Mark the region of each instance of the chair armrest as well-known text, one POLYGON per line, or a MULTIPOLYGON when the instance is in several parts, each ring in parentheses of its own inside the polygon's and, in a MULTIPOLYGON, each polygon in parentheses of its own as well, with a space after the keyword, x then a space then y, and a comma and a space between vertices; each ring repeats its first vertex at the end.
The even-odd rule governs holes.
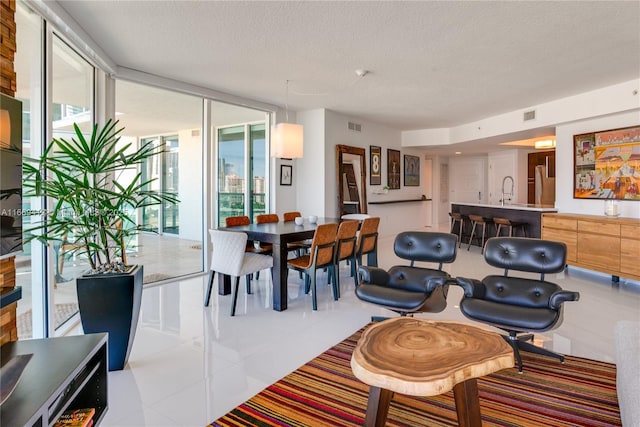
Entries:
POLYGON ((427 285, 425 293, 430 294, 439 287, 451 284, 455 284, 455 279, 450 277, 433 277, 428 279, 427 285))
POLYGON ((385 285, 389 282, 390 277, 388 273, 384 270, 377 267, 361 266, 358 271, 359 277, 359 283, 363 283, 385 285))
POLYGON ((558 291, 551 295, 549 302, 549 308, 556 310, 560 308, 561 304, 567 301, 579 301, 579 293, 571 291, 558 291))
POLYGON ((470 279, 462 277, 455 277, 455 284, 463 288, 464 292, 464 296, 468 298, 484 298, 486 288, 482 282, 476 279, 470 279))

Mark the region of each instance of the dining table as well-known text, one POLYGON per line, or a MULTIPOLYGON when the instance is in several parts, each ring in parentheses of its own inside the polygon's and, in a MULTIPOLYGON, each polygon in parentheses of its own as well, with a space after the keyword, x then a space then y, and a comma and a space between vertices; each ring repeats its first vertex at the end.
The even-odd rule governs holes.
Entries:
MULTIPOLYGON (((287 270, 288 248, 288 243, 300 241, 313 238, 317 225, 340 222, 340 218, 318 217, 316 221, 312 224, 306 216, 301 226, 292 221, 286 222, 255 224, 227 227, 218 227, 219 230, 247 233, 248 239, 271 244, 274 263, 272 271, 273 291, 273 311, 286 311, 288 301, 287 282, 288 274, 287 270)), ((221 275, 218 281, 218 295, 227 295, 231 293, 231 281, 221 275)))

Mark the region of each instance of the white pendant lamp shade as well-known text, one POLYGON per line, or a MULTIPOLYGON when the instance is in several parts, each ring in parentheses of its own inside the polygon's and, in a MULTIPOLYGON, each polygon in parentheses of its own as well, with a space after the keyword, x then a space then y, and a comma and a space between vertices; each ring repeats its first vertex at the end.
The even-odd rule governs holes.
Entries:
POLYGON ((271 157, 282 158, 303 158, 303 126, 298 124, 286 123, 278 123, 273 130, 271 144, 271 157))

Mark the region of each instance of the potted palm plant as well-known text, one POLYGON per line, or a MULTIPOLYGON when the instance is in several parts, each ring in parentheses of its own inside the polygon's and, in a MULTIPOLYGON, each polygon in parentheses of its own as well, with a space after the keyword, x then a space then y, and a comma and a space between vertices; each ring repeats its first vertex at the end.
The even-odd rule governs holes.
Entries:
POLYGON ((138 208, 164 203, 178 203, 177 198, 172 194, 149 190, 152 180, 143 180, 140 169, 143 162, 161 154, 164 149, 149 142, 136 148, 131 143, 120 144, 120 135, 124 128, 117 128, 117 121, 110 120, 103 126, 95 125, 88 138, 75 123, 72 139, 55 138, 38 159, 28 159, 24 164, 24 187, 28 196, 46 197, 51 206, 27 232, 27 242, 36 239, 46 244, 63 244, 88 261, 91 270, 77 279, 78 304, 84 333, 109 332, 109 370, 123 369, 128 357, 137 325, 143 285, 143 266, 126 264, 126 242, 142 230, 142 226, 136 223, 136 212, 138 208), (123 186, 119 181, 124 170, 134 171, 136 176, 123 186))

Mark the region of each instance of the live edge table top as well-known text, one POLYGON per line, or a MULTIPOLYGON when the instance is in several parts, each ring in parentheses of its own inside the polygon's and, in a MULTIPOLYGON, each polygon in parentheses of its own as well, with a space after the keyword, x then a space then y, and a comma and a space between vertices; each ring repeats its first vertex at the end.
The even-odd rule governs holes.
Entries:
POLYGON ((365 330, 354 351, 351 361, 351 366, 355 376, 367 384, 403 394, 418 396, 429 396, 438 395, 452 390, 456 384, 514 366, 513 350, 499 334, 466 324, 401 317, 374 324, 365 330))

